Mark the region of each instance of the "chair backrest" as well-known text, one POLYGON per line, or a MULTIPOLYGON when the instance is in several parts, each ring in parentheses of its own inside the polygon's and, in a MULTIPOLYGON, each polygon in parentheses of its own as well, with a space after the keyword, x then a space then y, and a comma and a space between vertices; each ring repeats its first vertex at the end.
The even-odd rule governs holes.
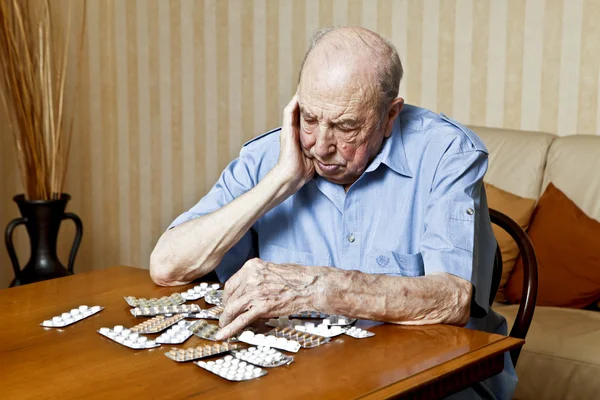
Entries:
MULTIPOLYGON (((507 232, 515 241, 518 245, 523 262, 524 274, 522 293, 521 300, 516 318, 513 326, 510 332, 510 336, 521 339, 525 339, 531 323, 535 309, 538 289, 538 271, 536 255, 532 244, 528 236, 518 224, 509 217, 502 213, 493 209, 489 209, 490 218, 492 223, 497 225, 507 232)), ((490 297, 490 307, 493 302, 495 296, 499 285, 502 269, 502 259, 499 247, 497 247, 493 274, 492 289, 490 297)), ((516 367, 521 348, 511 350, 511 359, 516 367)))

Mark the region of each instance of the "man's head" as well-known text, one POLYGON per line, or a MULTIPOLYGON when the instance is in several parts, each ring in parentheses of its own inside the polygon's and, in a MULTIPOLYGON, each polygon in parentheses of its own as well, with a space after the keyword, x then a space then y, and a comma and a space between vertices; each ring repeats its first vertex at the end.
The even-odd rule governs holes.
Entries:
POLYGON ((327 28, 316 33, 301 66, 298 89, 298 96, 300 111, 300 132, 301 146, 305 155, 313 159, 317 173, 332 182, 348 186, 357 180, 380 149, 385 138, 391 135, 394 119, 398 116, 403 104, 403 99, 397 97, 403 70, 397 52, 391 44, 376 33, 360 27, 327 28))

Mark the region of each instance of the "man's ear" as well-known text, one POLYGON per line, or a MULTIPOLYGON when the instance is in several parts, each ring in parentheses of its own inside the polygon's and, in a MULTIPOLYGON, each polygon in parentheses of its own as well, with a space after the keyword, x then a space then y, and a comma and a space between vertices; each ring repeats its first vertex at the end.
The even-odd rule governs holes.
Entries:
POLYGON ((385 126, 385 130, 384 134, 386 138, 390 137, 392 132, 394 122, 400 113, 402 108, 404 104, 404 99, 399 97, 394 100, 391 104, 387 114, 387 120, 385 126))

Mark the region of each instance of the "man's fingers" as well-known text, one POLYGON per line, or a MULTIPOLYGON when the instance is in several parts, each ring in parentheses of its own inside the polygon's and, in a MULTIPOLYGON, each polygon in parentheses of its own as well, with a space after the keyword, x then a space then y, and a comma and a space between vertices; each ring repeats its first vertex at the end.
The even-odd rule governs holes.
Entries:
POLYGON ((219 319, 219 326, 223 327, 227 325, 233 321, 237 317, 241 314, 245 312, 248 307, 250 299, 244 296, 236 298, 232 298, 226 303, 223 311, 219 319))
POLYGON ((241 275, 245 275, 245 271, 243 267, 239 270, 232 276, 228 279, 224 286, 223 295, 223 302, 225 303, 231 298, 233 293, 238 289, 241 283, 245 281, 241 275))
POLYGON ((250 324, 258 318, 259 318, 260 314, 257 308, 250 308, 249 310, 237 316, 231 323, 219 330, 215 336, 215 339, 219 341, 224 340, 232 336, 250 324))

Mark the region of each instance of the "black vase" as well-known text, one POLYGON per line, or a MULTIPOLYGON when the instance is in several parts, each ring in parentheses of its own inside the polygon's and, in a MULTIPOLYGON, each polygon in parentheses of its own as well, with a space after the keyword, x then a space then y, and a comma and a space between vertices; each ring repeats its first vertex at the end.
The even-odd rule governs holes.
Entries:
POLYGON ((79 217, 73 213, 65 213, 66 206, 71 197, 67 194, 61 194, 60 199, 54 200, 26 200, 22 193, 12 198, 17 204, 22 216, 11 221, 8 225, 5 232, 5 242, 15 274, 15 278, 10 286, 15 286, 65 276, 73 274, 74 262, 81 241, 83 230, 82 223, 79 217), (63 219, 72 219, 76 226, 76 235, 70 252, 68 268, 64 267, 60 262, 57 255, 57 239, 60 225, 63 219), (14 247, 12 237, 13 230, 20 224, 25 224, 30 239, 31 253, 29 261, 21 271, 14 247))

